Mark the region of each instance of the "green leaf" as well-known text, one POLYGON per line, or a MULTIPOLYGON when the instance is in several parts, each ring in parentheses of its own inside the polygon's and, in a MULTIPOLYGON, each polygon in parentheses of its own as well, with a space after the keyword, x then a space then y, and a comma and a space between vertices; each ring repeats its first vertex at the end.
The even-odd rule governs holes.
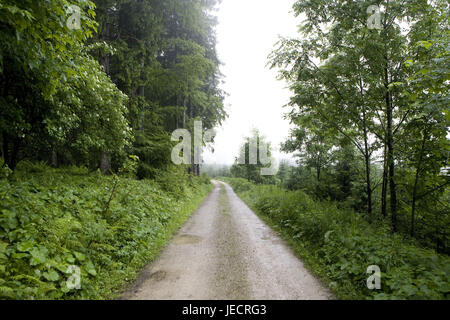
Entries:
POLYGON ((29 252, 34 246, 34 242, 29 240, 28 241, 24 241, 18 244, 16 249, 22 252, 29 252))
POLYGON ((47 260, 47 256, 48 250, 44 247, 41 246, 40 248, 33 248, 30 253, 31 253, 32 257, 30 261, 30 264, 33 266, 45 263, 47 260))
POLYGON ((15 259, 21 259, 29 256, 29 254, 27 253, 13 253, 11 257, 15 259))
POLYGON ((428 74, 429 72, 430 74, 430 70, 425 68, 426 69, 422 69, 418 72, 424 75, 428 74))
POLYGON ((84 261, 85 259, 85 255, 81 253, 77 252, 73 252, 74 256, 75 254, 76 259, 80 261, 84 261))
POLYGON ((90 274, 94 276, 98 275, 97 274, 97 273, 93 264, 91 261, 88 261, 86 265, 86 271, 90 274))
POLYGON ((0 242, 0 253, 2 254, 6 253, 6 249, 8 245, 8 243, 1 241, 0 242))
POLYGON ((406 67, 410 67, 414 65, 414 64, 413 60, 406 60, 404 63, 404 64, 406 67))
POLYGON ((59 278, 59 274, 54 270, 52 269, 47 272, 44 272, 43 274, 44 278, 48 280, 49 281, 57 281, 59 278))
POLYGON ((432 43, 428 41, 419 41, 418 44, 419 46, 423 47, 428 50, 432 45, 432 43))
POLYGON ((75 261, 75 259, 72 254, 66 254, 65 256, 65 260, 70 263, 74 263, 75 261))

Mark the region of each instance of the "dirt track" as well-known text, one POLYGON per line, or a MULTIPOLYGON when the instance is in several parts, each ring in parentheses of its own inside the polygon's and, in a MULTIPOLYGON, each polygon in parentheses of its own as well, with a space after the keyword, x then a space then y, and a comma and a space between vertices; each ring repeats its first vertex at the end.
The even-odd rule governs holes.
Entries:
POLYGON ((278 236, 266 225, 240 200, 229 186, 220 182, 214 181, 215 188, 212 192, 164 250, 159 258, 144 269, 134 286, 121 297, 125 299, 150 299, 165 300, 174 299, 215 300, 254 299, 261 300, 332 299, 331 293, 318 282, 304 267, 301 261, 297 259, 278 236))

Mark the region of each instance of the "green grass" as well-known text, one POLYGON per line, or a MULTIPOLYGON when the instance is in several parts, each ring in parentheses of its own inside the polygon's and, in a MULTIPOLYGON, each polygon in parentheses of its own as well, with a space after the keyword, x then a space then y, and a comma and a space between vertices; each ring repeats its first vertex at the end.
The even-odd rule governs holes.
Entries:
POLYGON ((225 186, 222 184, 221 183, 220 190, 220 194, 219 205, 221 214, 223 214, 231 217, 230 213, 230 209, 228 199, 226 192, 225 186))
POLYGON ((247 205, 284 238, 309 269, 341 299, 450 299, 450 260, 448 256, 436 254, 435 250, 425 249, 397 234, 392 235, 388 226, 381 222, 370 224, 357 212, 340 210, 334 203, 314 200, 301 191, 288 191, 275 186, 254 185, 243 179, 221 179, 228 182, 247 205), (369 276, 366 269, 372 265, 378 265, 381 270, 381 290, 369 290, 366 283, 369 276))
POLYGON ((199 205, 213 187, 207 178, 187 176, 182 170, 174 170, 160 175, 155 181, 149 180, 140 181, 124 177, 116 178, 90 172, 82 168, 50 169, 43 165, 26 163, 21 166, 7 179, 0 179, 0 299, 106 299, 117 298, 130 282, 134 281, 142 268, 155 259, 173 235, 199 205), (71 275, 66 272, 71 264, 81 268, 81 290, 69 289, 65 283, 71 275))

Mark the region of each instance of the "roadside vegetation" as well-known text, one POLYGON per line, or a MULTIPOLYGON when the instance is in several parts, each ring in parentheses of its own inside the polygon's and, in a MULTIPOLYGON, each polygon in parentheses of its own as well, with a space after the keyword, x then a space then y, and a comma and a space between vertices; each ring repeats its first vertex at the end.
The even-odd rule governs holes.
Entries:
POLYGON ((281 39, 270 58, 271 65, 290 86, 291 98, 288 104, 286 117, 292 124, 291 134, 282 146, 282 150, 295 155, 298 166, 292 170, 289 166, 280 167, 286 178, 283 182, 289 189, 300 189, 318 198, 339 202, 340 207, 351 208, 364 215, 370 223, 378 220, 389 221, 391 232, 409 236, 440 253, 450 254, 449 159, 449 107, 450 51, 449 2, 439 0, 391 1, 362 2, 358 1, 314 1, 295 1, 294 11, 297 16, 306 16, 297 39, 281 39), (372 17, 378 19, 379 25, 375 28, 369 26, 367 10, 371 4, 381 12, 372 17))
POLYGON ((182 168, 161 172, 157 179, 139 181, 127 174, 108 176, 84 168, 72 167, 53 169, 39 163, 21 162, 9 177, 0 180, 0 299, 100 299, 115 298, 128 283, 134 280, 141 269, 156 257, 173 234, 199 205, 212 188, 209 178, 187 175, 182 168), (66 284, 75 273, 71 265, 80 268, 80 289, 72 288, 66 284))

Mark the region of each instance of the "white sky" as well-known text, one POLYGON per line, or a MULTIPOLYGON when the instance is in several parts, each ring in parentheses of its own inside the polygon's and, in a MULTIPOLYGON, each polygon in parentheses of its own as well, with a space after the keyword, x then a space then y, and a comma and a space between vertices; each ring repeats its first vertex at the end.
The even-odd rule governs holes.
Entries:
POLYGON ((273 154, 277 159, 290 157, 278 151, 280 143, 287 139, 289 132, 289 122, 283 119, 283 114, 289 110, 281 107, 289 101, 290 93, 285 82, 276 80, 277 72, 266 67, 269 55, 280 36, 287 37, 295 37, 300 18, 295 18, 292 12, 292 6, 295 0, 223 0, 219 8, 218 16, 219 22, 217 29, 217 48, 219 57, 223 64, 221 70, 225 77, 225 82, 223 89, 230 95, 224 100, 229 117, 221 128, 217 128, 217 134, 214 145, 215 153, 204 150, 204 159, 206 164, 232 164, 239 151, 239 147, 244 137, 248 135, 252 128, 257 128, 272 144, 273 154))

